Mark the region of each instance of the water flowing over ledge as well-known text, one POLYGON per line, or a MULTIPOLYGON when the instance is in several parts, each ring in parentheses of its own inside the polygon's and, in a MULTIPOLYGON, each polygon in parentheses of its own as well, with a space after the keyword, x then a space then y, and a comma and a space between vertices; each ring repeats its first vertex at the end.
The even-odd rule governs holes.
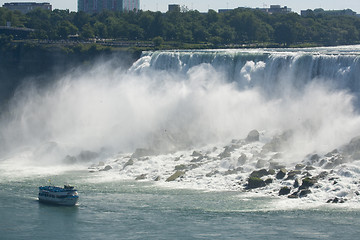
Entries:
POLYGON ((359 185, 356 179, 360 176, 359 166, 358 139, 360 129, 359 102, 360 46, 348 47, 300 49, 207 50, 146 52, 127 72, 114 67, 112 62, 100 61, 88 72, 69 73, 61 77, 50 87, 39 89, 35 86, 22 86, 9 104, 11 110, 2 116, 0 136, 1 168, 16 171, 27 166, 45 166, 80 164, 91 166, 90 171, 103 173, 98 178, 106 178, 103 174, 122 179, 134 179, 152 181, 172 187, 185 187, 215 190, 239 190, 250 189, 248 180, 254 171, 262 171, 261 176, 255 174, 260 188, 255 191, 274 196, 284 187, 291 188, 290 193, 299 197, 302 192, 298 189, 305 183, 304 189, 316 194, 305 192, 310 200, 322 202, 336 198, 354 203, 358 202, 359 185), (255 128, 259 134, 255 141, 247 141, 247 134, 255 128), (276 177, 283 167, 286 171, 282 179, 276 177), (297 178, 299 186, 293 187, 297 178))

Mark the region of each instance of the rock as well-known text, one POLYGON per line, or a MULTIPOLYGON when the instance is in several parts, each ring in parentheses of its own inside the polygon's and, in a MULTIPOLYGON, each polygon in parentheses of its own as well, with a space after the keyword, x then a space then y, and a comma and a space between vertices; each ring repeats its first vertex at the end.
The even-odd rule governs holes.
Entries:
POLYGON ((346 200, 347 202, 347 199, 346 199, 335 197, 334 199, 330 199, 326 202, 329 203, 345 203, 346 200))
POLYGON ((305 168, 305 165, 303 164, 298 164, 295 166, 295 170, 301 170, 305 168))
POLYGON ((286 186, 284 187, 282 187, 279 192, 279 196, 286 195, 290 193, 291 190, 292 189, 286 186))
POLYGON ((293 199, 295 199, 299 197, 297 194, 298 193, 294 193, 290 195, 288 195, 288 198, 293 199))
POLYGON ((253 177, 257 178, 261 178, 261 177, 269 175, 269 172, 265 169, 260 169, 262 170, 254 171, 250 174, 250 178, 253 177))
POLYGON ((266 160, 261 159, 260 158, 257 162, 255 167, 257 168, 261 168, 265 167, 265 166, 267 162, 266 160))
POLYGON ((259 137, 260 139, 260 135, 258 131, 257 130, 254 130, 250 131, 245 140, 247 141, 245 142, 255 142, 260 140, 259 137))
POLYGON ((294 188, 298 188, 301 184, 301 182, 299 178, 296 178, 293 185, 294 188))
POLYGON ((305 190, 301 190, 299 194, 299 196, 300 198, 305 197, 312 192, 311 191, 310 189, 303 189, 305 190))
POLYGON ((144 180, 146 178, 147 174, 142 174, 138 176, 134 179, 137 180, 144 180))
POLYGON ((265 184, 268 185, 272 183, 273 183, 273 179, 269 178, 265 180, 265 184))
POLYGON ((277 179, 283 179, 286 175, 287 170, 285 168, 281 168, 283 169, 280 169, 276 176, 277 179))
POLYGON ((321 172, 319 175, 318 175, 315 177, 313 178, 317 180, 319 179, 323 179, 327 176, 328 176, 329 173, 326 171, 321 172))
POLYGON ((291 180, 295 179, 296 175, 301 174, 301 171, 299 170, 293 170, 289 172, 288 173, 286 180, 291 180))
POLYGON ((307 165, 305 169, 309 171, 311 170, 315 170, 315 168, 313 166, 309 165, 308 166, 307 165))
POLYGON ((273 169, 269 169, 268 172, 269 175, 275 175, 275 170, 273 169))
POLYGON ((237 161, 238 165, 240 165, 241 166, 245 164, 247 160, 247 157, 243 152, 239 158, 238 159, 238 163, 237 161))
POLYGON ((134 164, 134 163, 133 159, 130 159, 124 164, 123 169, 124 169, 128 166, 130 166, 134 164))
POLYGON ((160 179, 160 176, 158 176, 153 180, 156 181, 160 181, 161 177, 160 179))
POLYGON ((266 186, 265 180, 264 182, 262 179, 255 177, 250 177, 248 180, 248 185, 247 183, 246 189, 252 189, 266 186))
POLYGON ((132 154, 131 158, 139 158, 148 156, 152 156, 156 154, 155 153, 154 150, 151 149, 139 148, 138 149, 137 148, 133 154, 132 154))
POLYGON ((190 156, 195 157, 199 157, 203 155, 201 153, 197 151, 193 151, 192 155, 190 156))
POLYGON ((168 178, 167 177, 166 182, 174 181, 178 178, 183 176, 185 173, 186 172, 182 171, 179 170, 177 171, 172 175, 168 178))
POLYGON ((102 171, 108 171, 112 169, 113 168, 109 165, 108 165, 106 166, 104 167, 106 168, 99 170, 102 171))
POLYGON ((231 152, 229 152, 226 150, 223 151, 223 152, 218 155, 218 156, 220 159, 227 158, 231 157, 231 152))
POLYGON ((204 156, 200 156, 197 158, 195 158, 190 161, 192 162, 199 162, 203 160, 204 158, 204 156))
POLYGON ((298 188, 301 189, 307 189, 317 183, 317 179, 315 178, 311 178, 307 177, 302 180, 302 185, 298 188))

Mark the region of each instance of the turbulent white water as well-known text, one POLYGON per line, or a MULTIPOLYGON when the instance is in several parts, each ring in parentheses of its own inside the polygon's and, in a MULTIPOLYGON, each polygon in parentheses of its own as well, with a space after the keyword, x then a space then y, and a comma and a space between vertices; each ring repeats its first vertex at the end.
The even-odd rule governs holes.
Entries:
MULTIPOLYGON (((251 172, 256 169, 269 167, 275 161, 290 170, 298 163, 315 166, 312 176, 324 171, 324 164, 320 164, 321 159, 330 163, 337 153, 323 156, 337 147, 343 155, 352 155, 347 160, 332 166, 333 172, 321 183, 322 187, 308 198, 324 200, 335 196, 348 198, 357 201, 356 192, 360 189, 355 179, 360 176, 360 166, 355 151, 342 153, 342 147, 360 134, 359 102, 360 46, 332 48, 293 49, 174 51, 146 52, 127 72, 113 67, 111 62, 98 62, 90 72, 77 71, 66 74, 50 87, 39 89, 28 84, 20 88, 10 103, 9 111, 2 114, 0 127, 1 155, 0 165, 2 169, 31 173, 50 170, 55 165, 73 167, 70 163, 93 164, 93 171, 104 168, 103 163, 112 167, 107 176, 134 179, 140 176, 146 180, 157 180, 162 183, 177 170, 185 171, 185 176, 167 184, 185 187, 226 190, 241 190, 251 172), (279 148, 264 151, 265 145, 287 131, 292 136, 281 140, 279 148), (260 141, 250 143, 243 141, 252 129, 260 131, 260 141), (310 163, 308 153, 320 155, 319 161, 310 163), (145 149, 138 156, 131 154, 138 148, 145 149), (232 149, 229 154, 223 154, 225 145, 232 149), (247 158, 245 163, 238 159, 243 155, 247 158)), ((293 185, 293 180, 275 182, 265 188, 264 193, 276 195, 280 187, 293 185)))

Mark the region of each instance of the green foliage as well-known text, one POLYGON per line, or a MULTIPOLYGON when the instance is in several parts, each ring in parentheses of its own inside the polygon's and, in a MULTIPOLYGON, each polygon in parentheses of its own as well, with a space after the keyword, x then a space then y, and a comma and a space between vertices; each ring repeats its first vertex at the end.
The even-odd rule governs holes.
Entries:
POLYGON ((148 11, 128 12, 117 12, 105 11, 101 13, 92 15, 82 12, 70 12, 66 10, 60 10, 48 11, 40 9, 36 9, 26 15, 0 7, 0 25, 4 26, 9 20, 14 27, 25 27, 35 29, 36 32, 29 34, 28 38, 47 39, 51 40, 62 39, 67 39, 69 35, 78 34, 82 39, 99 38, 138 41, 152 41, 158 47, 160 38, 165 42, 175 42, 179 45, 190 44, 210 44, 221 47, 228 44, 240 46, 244 44, 249 46, 261 43, 265 46, 269 43, 289 46, 354 44, 360 42, 360 18, 353 16, 332 16, 311 14, 307 17, 302 17, 295 13, 270 15, 259 10, 240 8, 222 13, 210 10, 206 14, 191 10, 176 12, 169 12, 165 13, 148 11))

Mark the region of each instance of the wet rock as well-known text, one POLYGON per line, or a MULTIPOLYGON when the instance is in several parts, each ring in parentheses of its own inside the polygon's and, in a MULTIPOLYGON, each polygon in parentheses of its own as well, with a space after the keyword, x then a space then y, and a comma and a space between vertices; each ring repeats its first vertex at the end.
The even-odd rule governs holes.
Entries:
POLYGON ((266 186, 266 185, 265 181, 259 178, 255 177, 250 177, 248 180, 248 182, 246 186, 246 189, 253 189, 262 187, 266 186))
POLYGON ((317 179, 315 178, 309 178, 307 177, 302 180, 302 185, 298 188, 301 189, 308 189, 308 188, 313 186, 317 183, 317 179))
POLYGON ((196 158, 195 157, 192 161, 191 159, 191 162, 201 162, 204 158, 204 156, 200 156, 196 158))
POLYGON ((290 193, 291 190, 292 189, 286 186, 284 187, 282 187, 279 192, 279 196, 286 195, 290 193))
POLYGON ((265 184, 268 185, 272 183, 273 183, 273 179, 271 178, 269 178, 265 180, 265 184))
POLYGON ((247 141, 245 142, 254 142, 259 141, 260 135, 258 131, 257 130, 254 130, 250 131, 245 140, 247 141))
POLYGON ((308 196, 311 192, 311 190, 309 189, 303 189, 305 190, 301 190, 299 194, 299 196, 300 198, 308 196))
POLYGON ((237 161, 238 165, 240 165, 241 166, 245 164, 247 160, 247 157, 243 152, 239 158, 238 159, 238 163, 237 161))
POLYGON ((296 176, 302 173, 301 172, 300 170, 293 170, 289 172, 288 172, 286 180, 291 180, 295 179, 296 176))
POLYGON ((269 172, 265 169, 260 169, 262 170, 254 171, 250 174, 250 178, 253 177, 257 178, 261 178, 261 177, 269 175, 269 172))
POLYGON ((298 164, 295 166, 295 170, 301 170, 305 168, 305 165, 303 164, 298 164))
POLYGON ((269 175, 275 175, 275 170, 273 169, 269 169, 268 172, 269 175))
POLYGON ((153 180, 156 181, 160 181, 161 177, 159 176, 158 176, 153 180))
MULTIPOLYGON (((195 157, 199 157, 203 155, 201 153, 197 151, 193 151, 192 155, 190 156, 195 157)), ((215 151, 215 150, 214 149, 214 151, 215 151)))
POLYGON ((318 175, 313 178, 317 180, 319 179, 323 179, 328 176, 329 173, 326 171, 321 172, 319 175, 318 175))
POLYGON ((328 203, 344 203, 348 200, 346 199, 336 197, 332 199, 330 199, 326 202, 328 203))
POLYGON ((146 179, 147 174, 142 174, 138 176, 134 179, 137 180, 142 180, 146 179))
POLYGON ((113 168, 109 165, 108 165, 106 166, 104 167, 106 168, 99 170, 102 171, 108 171, 112 169, 113 168))
POLYGON ((288 198, 293 199, 295 199, 299 197, 297 193, 292 193, 294 194, 288 195, 288 198))
POLYGON ((124 169, 128 166, 130 166, 134 164, 134 163, 133 159, 130 159, 124 164, 123 169, 124 169))
POLYGON ((182 171, 179 170, 177 171, 172 175, 168 178, 167 177, 166 182, 174 181, 178 178, 183 176, 185 173, 186 172, 182 171))
POLYGON ((287 170, 285 168, 281 168, 283 169, 280 169, 276 176, 277 179, 283 179, 286 175, 287 170))
POLYGON ((151 149, 139 148, 138 149, 137 148, 133 154, 132 154, 131 158, 139 158, 148 156, 152 156, 155 155, 155 151, 151 149))
POLYGON ((293 186, 294 188, 298 188, 301 184, 301 180, 298 178, 296 179, 295 180, 293 186))
POLYGON ((316 169, 312 166, 310 165, 308 165, 308 167, 307 165, 305 169, 309 171, 314 170, 316 169))

